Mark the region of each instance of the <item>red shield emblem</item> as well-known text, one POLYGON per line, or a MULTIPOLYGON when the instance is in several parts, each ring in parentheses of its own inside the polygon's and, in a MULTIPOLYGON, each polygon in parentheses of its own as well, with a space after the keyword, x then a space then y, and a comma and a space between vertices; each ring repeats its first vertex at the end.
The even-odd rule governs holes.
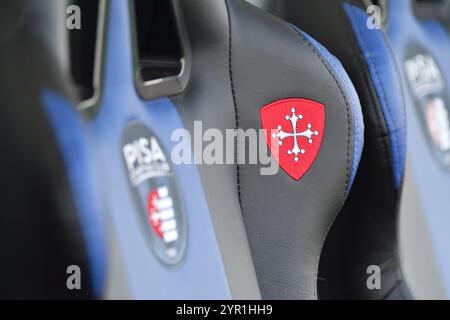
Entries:
POLYGON ((311 166, 317 155, 322 141, 325 125, 325 110, 322 104, 306 99, 301 99, 293 98, 275 101, 267 105, 260 109, 262 128, 265 129, 265 138, 272 155, 277 161, 282 169, 295 180, 299 180, 311 166))

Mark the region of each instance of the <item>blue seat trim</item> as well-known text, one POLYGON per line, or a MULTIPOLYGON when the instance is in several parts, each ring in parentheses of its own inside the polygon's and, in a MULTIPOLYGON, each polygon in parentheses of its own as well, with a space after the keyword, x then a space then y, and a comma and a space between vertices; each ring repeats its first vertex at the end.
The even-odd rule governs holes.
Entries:
POLYGON ((395 61, 389 48, 382 30, 367 28, 367 22, 368 16, 362 9, 344 2, 343 6, 358 41, 361 51, 369 70, 372 81, 388 130, 391 147, 391 153, 394 176, 394 184, 396 188, 400 187, 403 178, 406 153, 406 120, 403 97, 403 91, 395 61))
POLYGON ((316 49, 329 64, 332 68, 341 84, 345 89, 348 95, 354 119, 354 145, 352 167, 351 175, 347 190, 348 193, 353 183, 360 161, 364 144, 364 124, 360 101, 356 91, 347 73, 339 60, 334 56, 324 47, 311 36, 297 28, 296 26, 292 25, 293 29, 298 33, 304 36, 316 49))

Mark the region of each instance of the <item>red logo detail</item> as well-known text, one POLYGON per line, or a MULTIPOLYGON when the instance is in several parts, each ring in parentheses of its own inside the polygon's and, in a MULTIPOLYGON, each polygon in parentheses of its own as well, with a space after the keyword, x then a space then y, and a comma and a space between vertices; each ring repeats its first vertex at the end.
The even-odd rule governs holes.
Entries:
POLYGON ((161 221, 157 204, 157 200, 159 199, 158 190, 154 189, 148 194, 147 207, 147 215, 148 221, 153 230, 160 239, 164 238, 163 237, 163 233, 161 229, 161 221))
POLYGON ((265 138, 272 155, 278 162, 281 168, 289 175, 296 180, 300 179, 311 166, 317 155, 322 141, 325 125, 325 109, 322 104, 306 99, 291 98, 276 101, 261 108, 260 112, 262 127, 265 131, 265 138))
POLYGON ((169 194, 169 189, 163 185, 162 187, 154 188, 149 192, 147 199, 147 216, 148 222, 157 237, 167 244, 177 241, 179 237, 173 204, 173 201, 169 194))

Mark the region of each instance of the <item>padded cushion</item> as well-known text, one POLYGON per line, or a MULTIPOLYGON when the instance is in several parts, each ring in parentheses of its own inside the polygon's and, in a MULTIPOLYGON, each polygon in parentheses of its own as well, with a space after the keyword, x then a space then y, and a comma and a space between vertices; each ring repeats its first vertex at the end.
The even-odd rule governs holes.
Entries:
POLYGON ((284 4, 284 18, 307 32, 314 37, 342 62, 356 88, 362 105, 365 125, 365 142, 360 164, 354 183, 347 200, 330 231, 321 257, 319 282, 321 298, 351 298, 374 299, 394 297, 409 297, 409 291, 404 284, 399 260, 397 227, 398 209, 404 167, 406 143, 406 128, 402 87, 398 73, 398 68, 392 54, 389 43, 383 30, 369 29, 366 24, 368 18, 363 1, 342 1, 328 0, 299 2, 286 0, 284 4), (367 268, 371 265, 378 265, 381 270, 382 290, 369 290, 366 283, 368 277, 367 268))
POLYGON ((194 120, 203 120, 203 128, 218 128, 222 130, 232 128, 261 129, 259 110, 270 102, 286 98, 304 98, 319 102, 325 106, 325 133, 319 153, 311 167, 298 182, 281 169, 274 176, 261 176, 258 165, 240 164, 236 166, 200 166, 200 171, 209 206, 216 224, 219 242, 223 247, 227 240, 225 233, 232 230, 220 230, 219 222, 242 212, 262 298, 312 299, 317 297, 316 284, 318 266, 322 245, 327 232, 346 196, 351 182, 353 169, 357 164, 362 143, 363 124, 361 120, 359 102, 345 73, 338 63, 318 44, 305 34, 296 30, 286 23, 258 9, 244 1, 228 0, 222 2, 199 0, 182 2, 192 49, 193 65, 191 86, 182 96, 172 98, 187 128, 192 131, 194 120), (226 15, 218 10, 226 7, 226 15))

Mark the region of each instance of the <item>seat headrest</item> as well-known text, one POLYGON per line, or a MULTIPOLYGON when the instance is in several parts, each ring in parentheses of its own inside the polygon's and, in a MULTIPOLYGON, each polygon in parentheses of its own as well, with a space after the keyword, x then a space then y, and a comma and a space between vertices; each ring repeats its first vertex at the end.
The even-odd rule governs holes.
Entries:
MULTIPOLYGON (((232 251, 226 241, 230 230, 219 224, 228 219, 236 219, 242 214, 259 285, 263 298, 315 298, 318 262, 324 239, 331 224, 346 197, 355 174, 363 144, 363 125, 358 97, 342 65, 318 43, 306 34, 285 22, 266 13, 243 1, 228 0, 216 2, 198 0, 182 2, 192 53, 192 71, 191 86, 182 95, 172 98, 187 128, 193 132, 195 120, 202 120, 204 128, 256 130, 262 129, 275 130, 275 142, 280 142, 278 132, 292 132, 291 116, 305 113, 305 119, 298 119, 295 130, 306 131, 310 120, 313 130, 319 126, 322 140, 315 158, 308 162, 306 152, 312 152, 306 137, 298 137, 299 149, 306 151, 295 159, 293 138, 283 140, 279 150, 280 170, 274 175, 261 175, 260 165, 240 164, 236 166, 202 165, 200 171, 209 206, 216 225, 217 236, 224 253, 225 265, 232 256, 232 251), (322 105, 324 125, 320 127, 320 116, 308 114, 309 110, 320 110, 322 105)), ((321 142, 313 136, 312 146, 321 142)), ((250 150, 247 146, 244 150, 248 156, 250 150)), ((269 134, 267 140, 273 141, 269 134)))
POLYGON ((284 5, 283 16, 287 21, 296 25, 314 37, 342 62, 354 85, 361 101, 365 127, 365 142, 360 164, 354 183, 347 200, 332 226, 323 250, 320 264, 319 285, 321 298, 348 298, 371 299, 394 297, 410 297, 403 278, 398 249, 398 210, 403 177, 406 152, 406 123, 404 107, 403 91, 398 66, 382 25, 382 15, 379 16, 379 27, 371 28, 366 1, 337 1, 331 0, 309 1, 295 1, 285 0, 284 5), (368 276, 367 269, 374 265, 378 266, 383 284, 381 290, 372 290, 366 284, 368 276))

